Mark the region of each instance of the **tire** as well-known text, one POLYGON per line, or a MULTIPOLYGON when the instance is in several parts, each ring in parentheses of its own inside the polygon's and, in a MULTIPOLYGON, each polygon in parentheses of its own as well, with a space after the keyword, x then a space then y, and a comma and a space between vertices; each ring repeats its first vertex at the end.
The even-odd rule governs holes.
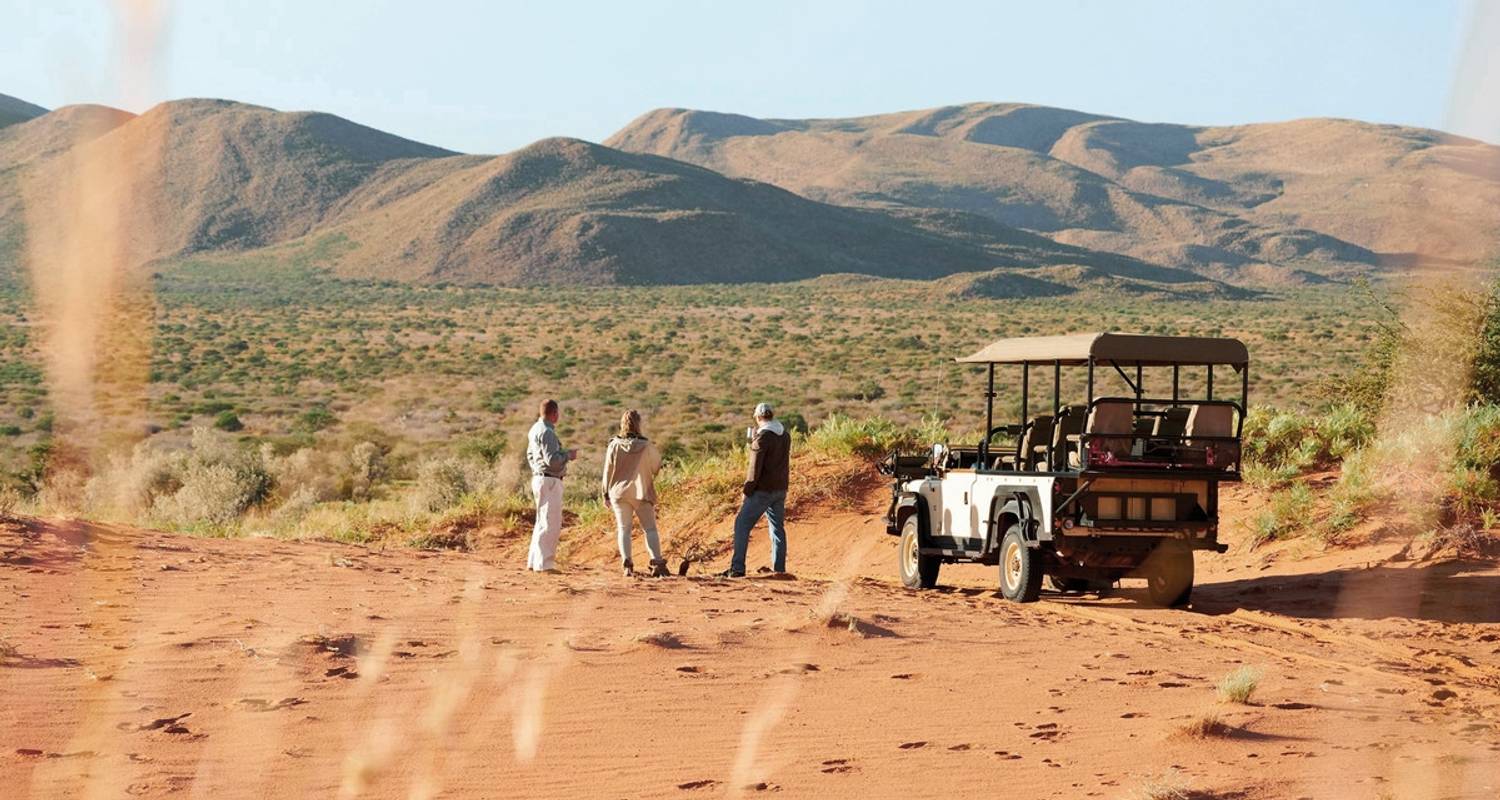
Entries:
POLYGON ((1046 578, 1053 589, 1062 593, 1079 594, 1084 593, 1093 588, 1093 582, 1084 578, 1066 578, 1054 575, 1050 575, 1046 578))
POLYGON ((1012 524, 1005 534, 1000 545, 999 566, 1001 594, 1009 601, 1025 603, 1034 602, 1039 599, 1044 571, 1040 555, 1036 549, 1029 547, 1022 532, 1021 524, 1012 524))
POLYGON ((1166 540, 1159 543, 1148 557, 1141 570, 1142 576, 1146 578, 1148 598, 1152 605, 1162 607, 1180 606, 1189 604, 1194 580, 1194 560, 1192 550, 1177 540, 1166 540))
POLYGON ((903 525, 898 552, 898 567, 903 585, 910 589, 929 589, 936 586, 941 562, 940 557, 920 554, 920 532, 918 516, 913 514, 908 517, 903 525))

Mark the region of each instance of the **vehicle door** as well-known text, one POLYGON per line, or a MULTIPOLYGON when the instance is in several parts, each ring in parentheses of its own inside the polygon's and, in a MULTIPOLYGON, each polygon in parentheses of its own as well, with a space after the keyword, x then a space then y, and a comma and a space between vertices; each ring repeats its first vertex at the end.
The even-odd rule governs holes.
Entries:
POLYGON ((941 489, 942 529, 941 535, 954 538, 961 544, 979 535, 980 528, 973 493, 978 475, 974 470, 952 470, 944 476, 941 489))

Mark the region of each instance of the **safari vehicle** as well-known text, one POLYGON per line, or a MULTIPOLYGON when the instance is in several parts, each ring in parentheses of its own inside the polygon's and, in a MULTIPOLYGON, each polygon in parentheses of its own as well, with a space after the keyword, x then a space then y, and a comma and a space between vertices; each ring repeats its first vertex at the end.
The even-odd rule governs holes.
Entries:
POLYGON ((902 582, 909 588, 933 588, 943 563, 970 562, 999 566, 1000 592, 1011 601, 1037 601, 1044 576, 1061 592, 1104 590, 1126 577, 1145 577, 1150 601, 1161 606, 1188 603, 1194 575, 1194 550, 1226 551, 1218 541, 1219 483, 1240 480, 1241 435, 1249 389, 1247 348, 1236 339, 1091 333, 1000 340, 957 362, 988 367, 983 439, 971 446, 934 445, 928 454, 891 454, 879 468, 894 481, 887 517, 887 533, 900 536, 899 569, 902 582), (1020 422, 995 425, 996 373, 1003 366, 1017 366, 1020 422), (1033 372, 1051 373, 1051 402, 1035 414, 1031 404, 1033 372), (1215 399, 1215 378, 1226 375, 1225 366, 1237 377, 1239 400, 1215 399), (1064 374, 1075 392, 1082 388, 1084 401, 1064 404, 1064 374), (1162 395, 1170 378, 1170 396, 1153 396, 1146 390, 1148 378, 1162 395), (1104 381, 1123 388, 1122 393, 1104 393, 1104 381), (1202 397, 1184 397, 1185 380, 1202 397))

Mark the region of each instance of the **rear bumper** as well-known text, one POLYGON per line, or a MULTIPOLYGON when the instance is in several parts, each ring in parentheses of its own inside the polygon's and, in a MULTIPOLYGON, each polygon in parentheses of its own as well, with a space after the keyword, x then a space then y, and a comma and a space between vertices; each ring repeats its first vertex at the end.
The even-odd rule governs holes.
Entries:
POLYGON ((1146 521, 1109 521, 1109 522, 1078 526, 1066 531, 1066 535, 1073 538, 1089 539, 1094 538, 1167 539, 1177 539, 1196 550, 1210 550, 1221 553, 1226 552, 1229 546, 1217 542, 1217 523, 1203 521, 1177 521, 1157 523, 1146 521))

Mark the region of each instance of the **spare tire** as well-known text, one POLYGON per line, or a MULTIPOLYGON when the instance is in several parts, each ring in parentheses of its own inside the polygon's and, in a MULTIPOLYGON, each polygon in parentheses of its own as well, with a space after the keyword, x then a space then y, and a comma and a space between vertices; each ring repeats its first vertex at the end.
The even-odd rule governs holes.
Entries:
POLYGON ((1152 605, 1163 607, 1187 605, 1190 601, 1194 578, 1194 560, 1192 550, 1183 542, 1169 539, 1161 541, 1153 550, 1140 570, 1140 574, 1147 580, 1148 597, 1152 605))

